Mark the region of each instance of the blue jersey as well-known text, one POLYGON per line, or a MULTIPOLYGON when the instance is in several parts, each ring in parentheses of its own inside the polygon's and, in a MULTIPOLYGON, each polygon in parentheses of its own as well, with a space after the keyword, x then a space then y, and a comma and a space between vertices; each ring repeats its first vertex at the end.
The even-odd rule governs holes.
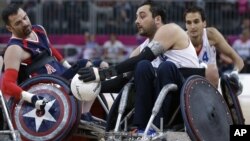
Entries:
MULTIPOLYGON (((32 32, 35 32, 37 39, 36 41, 24 39, 16 38, 14 37, 9 40, 7 47, 11 45, 17 45, 25 50, 31 54, 31 58, 28 59, 23 61, 22 63, 29 65, 37 62, 32 62, 37 56, 43 52, 47 52, 51 57, 52 55, 52 53, 50 47, 51 46, 46 33, 43 27, 38 25, 33 25, 32 28, 32 32)), ((37 69, 36 72, 31 73, 33 74, 52 74, 61 75, 66 69, 66 68, 62 66, 62 64, 55 59, 52 61, 50 61, 45 64, 40 68, 37 69)))

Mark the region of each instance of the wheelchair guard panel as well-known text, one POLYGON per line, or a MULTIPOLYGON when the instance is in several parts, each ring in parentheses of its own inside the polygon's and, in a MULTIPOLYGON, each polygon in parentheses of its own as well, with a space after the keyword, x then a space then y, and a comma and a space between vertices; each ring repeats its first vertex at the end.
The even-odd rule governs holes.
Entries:
POLYGON ((245 120, 243 116, 242 110, 235 90, 236 89, 232 89, 234 88, 230 86, 229 79, 227 75, 222 75, 221 80, 221 86, 222 94, 226 102, 229 107, 230 112, 233 119, 233 123, 236 124, 244 124, 245 120))
POLYGON ((233 123, 231 115, 227 105, 220 93, 204 78, 200 76, 195 75, 188 78, 185 83, 181 91, 181 109, 183 117, 187 132, 193 141, 207 140, 220 141, 228 141, 229 139, 230 127, 233 123))
POLYGON ((15 106, 11 106, 11 114, 13 122, 15 128, 19 130, 23 140, 56 140, 64 140, 70 137, 70 136, 77 128, 78 124, 80 120, 81 107, 81 103, 77 100, 73 96, 70 91, 69 83, 61 77, 50 75, 42 75, 29 79, 21 84, 20 85, 23 89, 29 92, 45 97, 49 102, 46 104, 44 113, 40 110, 36 110, 33 105, 22 100, 18 102, 13 102, 15 106))

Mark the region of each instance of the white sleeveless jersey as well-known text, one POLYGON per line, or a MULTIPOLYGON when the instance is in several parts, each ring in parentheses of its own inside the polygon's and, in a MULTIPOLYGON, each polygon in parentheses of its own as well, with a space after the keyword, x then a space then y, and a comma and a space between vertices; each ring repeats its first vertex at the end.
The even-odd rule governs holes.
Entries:
POLYGON ((203 42, 202 48, 199 54, 198 55, 199 61, 202 62, 206 63, 207 64, 216 64, 216 52, 215 47, 210 45, 209 42, 207 35, 207 30, 205 29, 203 29, 203 34, 202 38, 203 42))
MULTIPOLYGON (((194 47, 190 40, 189 45, 187 48, 180 50, 169 50, 159 56, 151 62, 153 66, 153 67, 158 68, 159 64, 164 61, 170 61, 174 63, 177 67, 178 68, 185 68, 183 67, 192 68, 198 68, 199 66, 199 61, 194 47)), ((140 52, 146 47, 149 42, 149 39, 146 39, 140 46, 140 52)))

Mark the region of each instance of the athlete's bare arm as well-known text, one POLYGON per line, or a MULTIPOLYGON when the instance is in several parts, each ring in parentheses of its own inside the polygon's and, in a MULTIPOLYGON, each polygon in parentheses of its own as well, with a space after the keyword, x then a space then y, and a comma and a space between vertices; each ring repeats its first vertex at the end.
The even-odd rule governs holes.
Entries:
POLYGON ((10 46, 6 49, 6 51, 4 57, 5 70, 8 69, 14 69, 18 71, 19 71, 19 68, 22 61, 29 58, 30 56, 30 54, 22 49, 22 48, 16 45, 12 45, 10 46))
POLYGON ((161 26, 159 29, 158 29, 153 39, 154 40, 160 43, 160 44, 163 48, 165 52, 166 51, 170 49, 176 49, 176 50, 185 48, 186 46, 187 48, 189 43, 188 36, 184 30, 180 27, 177 25, 173 23, 172 23, 161 26))
POLYGON ((235 68, 239 70, 240 71, 244 66, 243 60, 242 59, 233 49, 228 43, 223 36, 216 28, 210 27, 211 28, 207 28, 207 32, 208 38, 210 42, 210 44, 215 46, 216 48, 217 49, 223 54, 227 56, 232 59, 233 62, 235 66, 235 68))

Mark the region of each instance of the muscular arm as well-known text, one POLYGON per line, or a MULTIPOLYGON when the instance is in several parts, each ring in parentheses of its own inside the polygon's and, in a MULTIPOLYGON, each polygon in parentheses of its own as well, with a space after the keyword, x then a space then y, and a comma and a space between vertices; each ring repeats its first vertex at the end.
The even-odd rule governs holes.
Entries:
POLYGON ((30 56, 26 53, 25 53, 23 49, 18 46, 14 45, 9 47, 8 47, 5 53, 4 58, 5 70, 11 68, 16 70, 19 71, 19 67, 21 63, 21 61, 28 58, 30 56))
MULTIPOLYGON (((133 70, 138 61, 143 60, 143 59, 151 61, 155 59, 156 57, 162 53, 163 53, 171 48, 172 49, 183 49, 180 47, 187 47, 189 43, 188 42, 188 36, 185 32, 185 31, 181 29, 178 25, 174 24, 167 24, 160 27, 155 34, 154 38, 153 39, 148 45, 148 47, 144 48, 144 49, 139 55, 135 55, 140 51, 136 50, 134 52, 134 56, 127 60, 121 63, 114 67, 117 69, 118 74, 130 71, 134 71, 133 70), (148 49, 151 51, 147 51, 146 53, 146 49, 148 49), (178 39, 178 43, 177 41, 178 39)), ((133 55, 132 53, 131 57, 133 55)))
POLYGON ((134 56, 122 62, 115 66, 112 66, 106 69, 100 70, 99 71, 95 68, 84 68, 82 69, 78 72, 80 75, 79 79, 84 80, 82 81, 86 82, 94 80, 100 80, 102 81, 113 76, 118 76, 116 75, 122 74, 126 72, 133 71, 139 61, 143 60, 147 60, 152 61, 158 56, 166 51, 170 49, 182 49, 188 47, 189 43, 188 36, 184 30, 182 28, 175 24, 168 24, 163 26, 158 29, 153 40, 137 55, 134 52, 134 56))
POLYGON ((3 85, 2 87, 3 93, 8 94, 15 97, 15 98, 20 99, 21 94, 22 90, 16 83, 18 77, 18 73, 21 61, 26 59, 30 57, 30 55, 21 48, 15 45, 11 45, 13 46, 8 47, 6 51, 4 56, 5 72, 3 78, 3 85))
POLYGON ((233 62, 235 66, 235 68, 239 70, 240 72, 244 66, 243 60, 242 59, 233 49, 227 42, 221 33, 216 29, 212 27, 209 28, 207 28, 208 34, 207 32, 208 36, 208 37, 212 44, 223 54, 230 58, 233 62))

